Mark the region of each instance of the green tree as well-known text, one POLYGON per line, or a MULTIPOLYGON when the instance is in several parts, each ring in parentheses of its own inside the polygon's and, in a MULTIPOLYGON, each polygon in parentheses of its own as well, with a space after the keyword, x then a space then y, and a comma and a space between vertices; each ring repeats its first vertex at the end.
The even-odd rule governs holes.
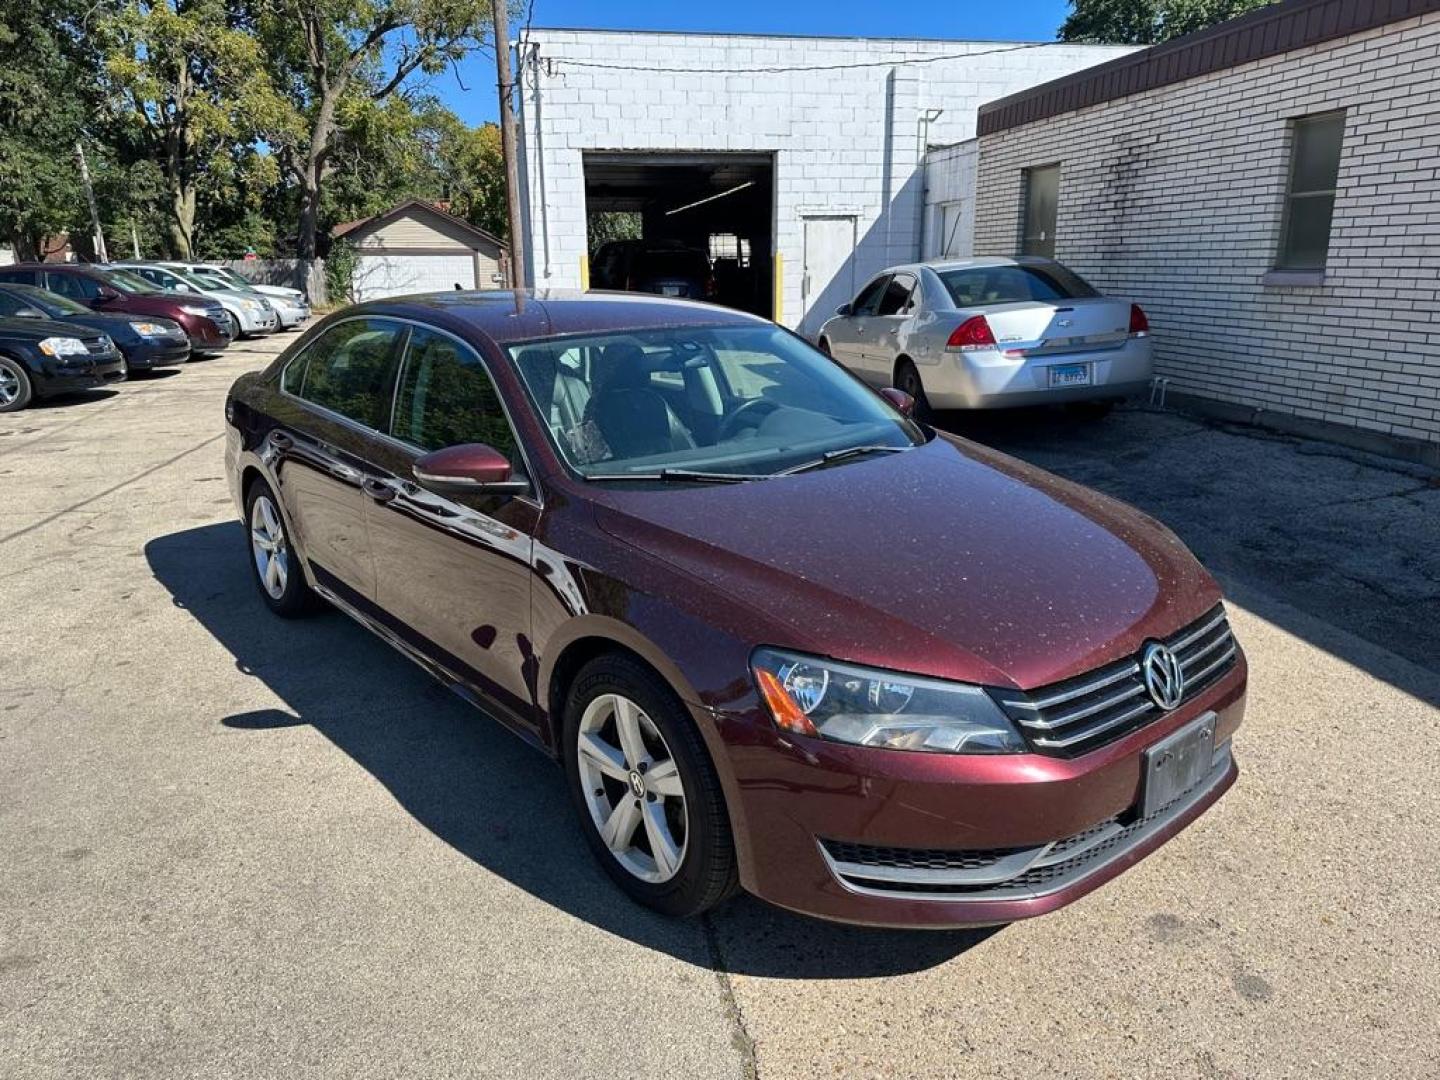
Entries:
POLYGON ((306 259, 315 257, 326 182, 333 175, 346 128, 383 114, 366 114, 371 107, 407 93, 412 76, 435 76, 481 46, 491 21, 489 0, 251 0, 274 78, 292 100, 297 118, 269 139, 299 189, 298 255, 306 259))
POLYGON ((1059 39, 1066 41, 1119 44, 1151 45, 1193 32, 1267 5, 1275 0, 1071 0, 1071 12, 1060 28, 1059 39))
POLYGON ((44 0, 35 3, 6 5, 0 11, 0 232, 23 258, 34 258, 44 238, 79 225, 83 206, 74 151, 90 107, 86 92, 92 82, 71 47, 78 13, 67 3, 44 0))
POLYGON ((96 17, 91 37, 101 53, 105 84, 124 136, 134 144, 137 156, 157 163, 164 179, 169 250, 183 259, 194 255, 197 206, 212 172, 224 172, 236 150, 254 142, 259 131, 282 125, 289 118, 288 108, 268 78, 257 37, 234 21, 226 0, 119 0, 96 17))

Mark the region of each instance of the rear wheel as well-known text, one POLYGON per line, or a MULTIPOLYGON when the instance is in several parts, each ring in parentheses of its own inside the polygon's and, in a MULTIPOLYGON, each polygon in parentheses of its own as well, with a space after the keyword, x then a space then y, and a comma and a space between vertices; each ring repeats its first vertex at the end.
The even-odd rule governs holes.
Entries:
POLYGON ((897 365, 894 385, 914 399, 913 418, 928 422, 932 417, 932 411, 925 393, 924 386, 917 368, 908 358, 902 358, 897 365))
POLYGON ((33 397, 33 386, 25 369, 17 362, 7 357, 0 356, 0 413, 18 411, 29 405, 33 397))
POLYGON ((256 479, 247 493, 246 515, 252 572, 262 598, 271 610, 282 617, 293 618, 313 610, 319 606, 319 599, 307 583, 289 540, 276 498, 266 481, 256 479))
POLYGON ((734 847, 718 777, 698 731, 671 690, 649 668, 626 656, 617 654, 598 657, 582 668, 567 697, 562 736, 566 773, 586 841, 608 875, 635 901, 672 916, 698 915, 721 902, 738 888, 734 847))
POLYGON ((827 338, 820 338, 818 345, 819 350, 825 355, 833 359, 833 354, 831 346, 827 338))

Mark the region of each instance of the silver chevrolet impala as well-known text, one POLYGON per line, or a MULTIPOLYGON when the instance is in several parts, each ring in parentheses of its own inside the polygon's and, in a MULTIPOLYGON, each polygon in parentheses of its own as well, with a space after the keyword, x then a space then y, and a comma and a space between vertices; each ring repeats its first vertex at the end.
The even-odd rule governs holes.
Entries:
POLYGON ((1146 316, 1137 304, 1101 295, 1071 270, 1047 258, 985 258, 894 266, 879 274, 822 326, 816 339, 821 349, 875 387, 896 386, 912 396, 920 413, 933 409, 978 409, 1062 402, 1109 402, 1146 389, 1153 375, 1152 345, 1146 316))

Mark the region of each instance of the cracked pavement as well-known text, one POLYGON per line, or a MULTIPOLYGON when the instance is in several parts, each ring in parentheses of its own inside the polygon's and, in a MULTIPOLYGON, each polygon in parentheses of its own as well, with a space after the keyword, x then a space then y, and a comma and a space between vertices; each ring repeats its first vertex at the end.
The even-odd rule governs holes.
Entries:
POLYGON ((667 922, 630 905, 596 869, 572 822, 558 771, 340 615, 287 624, 270 618, 252 593, 217 442, 224 389, 291 339, 282 336, 116 390, 0 418, 0 1077, 592 1076, 775 1077, 1432 1076, 1440 1051, 1440 954, 1434 937, 1440 766, 1440 487, 1426 471, 1311 442, 1132 409, 1091 425, 1054 412, 947 421, 992 444, 1131 501, 1170 524, 1222 578, 1253 677, 1247 722, 1236 741, 1242 779, 1214 810, 1140 866, 1070 908, 1040 920, 970 933, 904 933, 829 926, 740 898, 701 922, 667 922))

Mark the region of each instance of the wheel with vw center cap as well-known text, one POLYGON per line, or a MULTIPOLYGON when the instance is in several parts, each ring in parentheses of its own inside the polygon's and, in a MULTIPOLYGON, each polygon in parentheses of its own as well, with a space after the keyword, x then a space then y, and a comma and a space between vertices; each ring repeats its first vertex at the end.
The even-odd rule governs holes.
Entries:
POLYGON ((696 915, 721 902, 737 888, 734 848, 720 784, 699 732, 670 688, 646 666, 627 656, 615 654, 599 657, 582 668, 567 697, 562 736, 566 771, 586 840, 610 877, 635 900, 672 916, 696 915))

